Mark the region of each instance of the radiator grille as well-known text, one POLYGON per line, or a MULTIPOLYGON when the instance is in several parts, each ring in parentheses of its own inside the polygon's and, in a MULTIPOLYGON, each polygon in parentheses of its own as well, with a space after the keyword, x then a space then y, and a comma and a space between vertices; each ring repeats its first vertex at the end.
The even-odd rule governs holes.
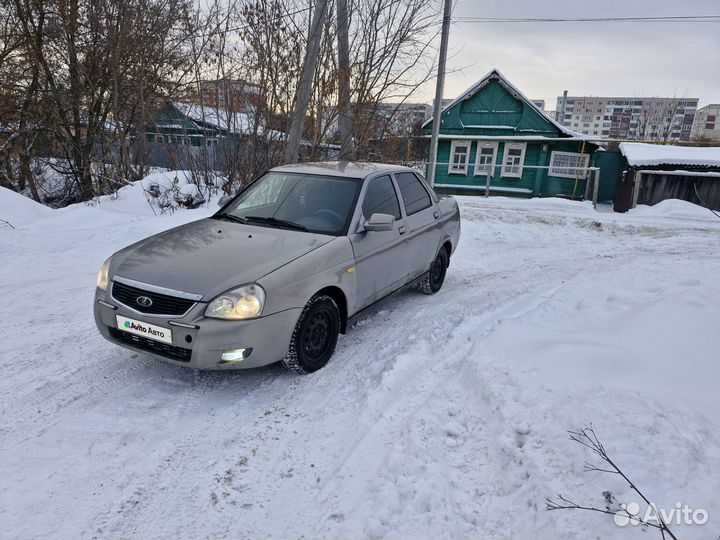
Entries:
POLYGON ((186 299, 144 290, 118 282, 113 282, 112 289, 112 294, 113 298, 125 305, 137 311, 149 314, 168 315, 179 316, 183 315, 195 304, 194 300, 186 299), (149 298, 152 303, 148 306, 144 306, 138 303, 137 299, 141 297, 149 298))

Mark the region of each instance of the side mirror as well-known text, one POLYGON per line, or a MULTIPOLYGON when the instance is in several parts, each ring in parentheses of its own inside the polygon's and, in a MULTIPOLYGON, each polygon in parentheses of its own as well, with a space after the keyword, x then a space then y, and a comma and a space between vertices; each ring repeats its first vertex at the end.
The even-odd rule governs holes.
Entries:
POLYGON ((375 213, 363 224, 364 230, 369 231, 389 231, 393 230, 395 222, 395 217, 389 214, 375 213))
POLYGON ((227 204, 233 198, 229 195, 223 195, 218 201, 218 206, 221 207, 227 204))

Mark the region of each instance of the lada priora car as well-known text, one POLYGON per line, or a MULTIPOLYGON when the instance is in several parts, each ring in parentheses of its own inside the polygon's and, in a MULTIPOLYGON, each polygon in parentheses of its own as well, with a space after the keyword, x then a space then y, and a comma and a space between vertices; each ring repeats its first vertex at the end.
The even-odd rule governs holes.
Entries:
POLYGON ((94 316, 101 335, 116 344, 179 365, 200 369, 228 369, 251 368, 281 361, 289 368, 305 374, 325 366, 334 352, 339 333, 345 333, 348 318, 401 287, 412 283, 428 295, 440 290, 461 230, 458 206, 453 198, 439 198, 418 173, 407 167, 368 163, 326 162, 274 167, 231 199, 225 197, 217 214, 149 237, 115 253, 100 268, 94 305, 94 316))

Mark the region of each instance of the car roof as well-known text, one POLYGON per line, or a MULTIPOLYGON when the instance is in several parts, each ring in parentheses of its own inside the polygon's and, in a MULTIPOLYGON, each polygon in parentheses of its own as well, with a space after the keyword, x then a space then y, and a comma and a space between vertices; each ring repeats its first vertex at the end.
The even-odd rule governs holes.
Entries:
POLYGON ((326 162, 310 162, 284 165, 272 168, 271 171, 337 176, 352 178, 364 178, 372 174, 383 172, 402 172, 413 171, 409 167, 383 163, 339 161, 328 161, 326 162))

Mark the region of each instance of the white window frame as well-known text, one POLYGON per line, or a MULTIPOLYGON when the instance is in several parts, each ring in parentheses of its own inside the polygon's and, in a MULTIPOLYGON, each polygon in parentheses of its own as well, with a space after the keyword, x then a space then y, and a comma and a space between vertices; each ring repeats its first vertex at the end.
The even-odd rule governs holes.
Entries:
POLYGON ((452 140, 449 157, 448 174, 456 174, 467 175, 468 170, 472 144, 472 140, 452 140), (464 166, 462 169, 456 167, 454 158, 457 146, 467 146, 467 155, 464 166))
POLYGON ((495 169, 497 161, 498 147, 498 142, 481 142, 479 141, 477 145, 476 152, 476 160, 475 160, 473 176, 481 176, 485 177, 487 176, 485 172, 479 169, 479 161, 481 154, 481 148, 493 148, 492 162, 490 163, 491 171, 490 177, 493 178, 495 175, 495 169))
POLYGON ((523 173, 526 150, 527 144, 525 143, 506 142, 504 147, 503 160, 502 162, 501 177, 510 178, 521 178, 523 173), (517 173, 511 172, 508 169, 513 166, 508 166, 507 160, 510 149, 517 149, 517 147, 521 149, 520 161, 517 173))
POLYGON ((548 171, 549 176, 565 178, 576 178, 576 176, 581 179, 585 179, 587 176, 587 169, 589 161, 589 157, 588 154, 582 154, 573 152, 551 151, 550 163, 548 171), (571 173, 564 173, 556 171, 559 169, 566 169, 569 167, 558 167, 555 163, 556 156, 578 156, 579 167, 572 169, 575 171, 571 173), (577 174, 578 169, 581 171, 577 174))

